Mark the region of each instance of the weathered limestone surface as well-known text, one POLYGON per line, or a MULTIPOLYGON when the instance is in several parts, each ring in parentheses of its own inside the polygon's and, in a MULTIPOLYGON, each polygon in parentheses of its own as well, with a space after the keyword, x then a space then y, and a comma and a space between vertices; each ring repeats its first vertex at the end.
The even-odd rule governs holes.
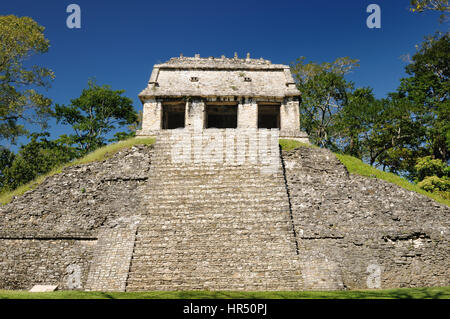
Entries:
POLYGON ((137 219, 131 221, 127 227, 113 228, 102 228, 99 232, 98 241, 86 285, 86 290, 97 291, 125 291, 131 260, 133 254, 137 225, 140 221, 137 219))
POLYGON ((188 129, 200 130, 203 129, 204 125, 205 109, 205 103, 200 100, 196 99, 187 103, 186 112, 186 122, 185 124, 188 129))
MULTIPOLYGON (((300 123, 299 104, 298 100, 287 99, 281 104, 280 113, 281 120, 282 126, 280 127, 281 131, 299 131, 300 123)), ((280 134, 283 135, 283 133, 280 134)))
POLYGON ((148 135, 154 134, 160 130, 161 130, 162 109, 161 102, 157 101, 154 99, 147 99, 144 103, 143 108, 142 131, 146 131, 148 135))
POLYGON ((71 239, 58 238, 55 236, 52 238, 19 238, 15 239, 9 238, 0 238, 0 289, 24 289, 28 290, 37 284, 48 285, 58 285, 60 289, 82 289, 87 277, 91 260, 95 252, 94 247, 96 243, 95 237, 89 239, 69 238, 71 239))
POLYGON ((448 286, 450 282, 450 253, 449 242, 450 208, 434 201, 425 196, 407 190, 385 181, 348 174, 346 169, 331 152, 323 149, 303 147, 283 154, 296 232, 299 237, 299 248, 305 289, 332 289, 345 287, 349 289, 365 289, 374 265, 380 267, 380 288, 434 286, 448 286))
MULTIPOLYGON (((35 189, 28 192, 4 206, 0 206, 0 289, 29 289, 36 284, 58 284, 61 289, 84 289, 86 284, 90 267, 94 256, 97 264, 100 256, 104 265, 113 269, 113 264, 117 259, 117 255, 105 253, 104 239, 101 235, 105 230, 112 229, 116 231, 134 224, 140 213, 142 187, 148 178, 152 147, 136 146, 118 152, 112 158, 98 162, 66 168, 59 174, 49 177, 35 189)), ((116 250, 125 249, 130 244, 120 240, 114 243, 116 250)))
MULTIPOLYGON (((155 147, 137 146, 120 152, 102 162, 70 167, 47 179, 38 187, 0 208, 0 289, 29 289, 35 285, 58 285, 60 289, 116 290, 221 289, 261 290, 326 289, 366 289, 369 282, 373 282, 374 269, 379 269, 380 287, 449 286, 450 282, 449 264, 450 260, 449 239, 450 208, 421 195, 380 180, 350 175, 330 151, 314 148, 303 148, 283 153, 274 170, 264 170, 252 159, 240 165, 223 163, 218 157, 207 158, 193 156, 190 163, 173 163, 170 139, 167 132, 159 138, 155 147)), ((208 146, 197 143, 205 133, 215 143, 213 132, 222 134, 225 130, 210 130, 196 133, 188 138, 191 151, 208 146)), ((233 139, 237 150, 254 145, 262 139, 259 132, 247 143, 233 139)), ((233 130, 237 137, 242 135, 239 130, 233 130)), ((229 158, 225 151, 218 155, 229 158)))
POLYGON ((171 59, 166 63, 155 65, 147 87, 140 94, 141 99, 147 97, 154 97, 203 96, 227 96, 266 97, 283 98, 287 96, 298 96, 299 93, 291 76, 289 66, 278 64, 271 64, 269 60, 259 59, 220 58, 180 57, 171 59), (199 81, 190 81, 193 76, 199 81), (247 77, 251 81, 246 81, 247 77))
POLYGON ((263 59, 241 58, 212 57, 202 58, 196 55, 195 57, 180 57, 172 58, 165 63, 155 65, 148 83, 144 90, 138 95, 143 105, 143 128, 137 132, 137 136, 157 136, 163 128, 161 119, 162 109, 167 104, 175 102, 186 104, 185 125, 186 129, 204 129, 208 127, 205 120, 205 104, 214 103, 227 105, 232 104, 238 107, 238 129, 258 128, 258 105, 271 103, 279 107, 280 115, 279 128, 281 137, 295 139, 309 144, 308 135, 304 132, 300 131, 299 112, 300 93, 292 76, 289 66, 280 64, 273 64, 268 60, 263 59))
POLYGON ((258 127, 257 122, 257 114, 258 110, 256 102, 250 99, 247 99, 242 102, 244 103, 239 103, 238 108, 238 128, 245 129, 251 128, 255 129, 258 127))
MULTIPOLYGON (((223 161, 236 153, 225 146, 221 153, 214 157, 216 164, 205 150, 209 148, 209 136, 214 144, 213 131, 226 139, 224 130, 209 130, 204 132, 178 133, 191 135, 187 141, 193 143, 189 148, 190 162, 174 161, 171 156, 175 141, 171 139, 172 132, 162 132, 156 144, 152 160, 151 183, 145 193, 147 208, 142 220, 138 227, 136 242, 126 291, 147 290, 190 290, 194 289, 269 290, 297 290, 303 288, 290 216, 288 200, 279 155, 276 156, 276 168, 270 173, 261 170, 262 164, 252 164, 253 159, 247 155, 243 164, 225 165, 223 161)), ((254 134, 250 140, 237 139, 231 144, 249 154, 248 147, 259 142, 260 134, 254 134)), ((238 136, 240 131, 228 130, 238 136)))

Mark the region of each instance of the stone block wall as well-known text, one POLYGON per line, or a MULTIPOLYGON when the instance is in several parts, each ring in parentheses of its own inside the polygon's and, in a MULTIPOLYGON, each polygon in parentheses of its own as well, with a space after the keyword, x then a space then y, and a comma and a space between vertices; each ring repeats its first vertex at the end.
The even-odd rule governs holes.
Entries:
POLYGON ((87 280, 86 286, 86 290, 95 291, 125 291, 132 256, 134 248, 136 233, 136 228, 138 221, 137 219, 126 227, 116 228, 111 229, 107 228, 101 229, 98 236, 99 240, 95 247, 96 253, 93 257, 92 263, 87 280))
POLYGON ((162 110, 162 103, 157 101, 154 99, 147 99, 143 104, 142 132, 142 135, 153 135, 161 130, 162 110))
POLYGON ((163 132, 154 147, 137 146, 121 151, 104 161, 66 168, 61 173, 48 178, 39 186, 0 208, 0 289, 28 289, 37 284, 57 284, 62 289, 115 290, 190 290, 194 289, 251 290, 354 289, 435 286, 450 286, 449 262, 450 256, 449 242, 450 208, 426 197, 381 180, 351 175, 332 153, 324 149, 304 147, 280 154, 278 148, 270 148, 270 157, 249 151, 269 140, 268 130, 254 131, 250 138, 243 138, 244 130, 211 130, 191 133, 181 130, 187 137, 186 142, 171 138, 171 132, 163 132), (180 161, 173 161, 173 145, 182 141, 181 146, 190 145, 189 154, 180 161), (201 152, 213 149, 221 142, 231 145, 236 154, 231 156, 226 148, 212 157, 201 152), (260 161, 267 157, 277 159, 274 166, 260 161))
MULTIPOLYGON (((88 277, 95 278, 94 273, 102 273, 97 277, 113 282, 113 288, 122 287, 117 282, 124 284, 123 276, 126 260, 130 254, 130 241, 134 246, 133 231, 122 234, 116 230, 127 228, 136 224, 140 213, 142 188, 148 178, 152 151, 152 147, 142 145, 122 150, 104 161, 69 167, 58 174, 49 177, 35 189, 27 192, 10 203, 0 207, 0 289, 28 289, 37 284, 57 284, 62 289, 87 289, 88 277), (95 263, 100 256, 106 257, 99 271, 99 262, 95 263), (108 253, 108 241, 112 245, 108 253)), ((100 279, 90 281, 91 287, 96 288, 101 284, 100 279)))
POLYGON ((286 98, 282 104, 281 103, 280 114, 281 130, 290 131, 299 131, 300 125, 299 102, 300 101, 290 98, 286 98))
POLYGON ((200 100, 195 100, 187 102, 186 109, 185 122, 185 126, 187 129, 202 130, 204 126, 205 116, 205 105, 204 101, 200 100))
POLYGON ((162 132, 157 141, 152 161, 151 182, 145 192, 146 210, 138 227, 134 252, 126 291, 155 290, 297 290, 302 288, 302 280, 289 211, 289 204, 280 161, 277 135, 275 139, 275 147, 267 157, 276 160, 272 170, 263 170, 263 165, 259 162, 257 149, 252 153, 249 148, 266 143, 268 135, 254 130, 247 139, 241 138, 246 131, 232 130, 209 130, 201 132, 176 132, 180 140, 172 138, 174 132, 162 132), (173 160, 175 144, 182 140, 183 134, 188 136, 180 146, 187 146, 187 154, 183 154, 183 161, 173 160), (245 157, 241 161, 226 162, 238 152, 245 157), (214 146, 220 150, 220 154, 215 154, 214 146), (233 133, 231 142, 226 133, 233 133))
POLYGON ((94 249, 96 242, 95 237, 87 238, 60 238, 53 236, 55 238, 20 238, 0 238, 0 289, 24 289, 28 290, 37 284, 54 285, 58 285, 60 289, 83 289, 88 274, 91 261, 94 254, 94 249))
POLYGON ((256 102, 251 100, 246 99, 244 103, 239 103, 238 108, 238 128, 242 129, 246 129, 251 128, 256 129, 258 126, 257 119, 258 121, 258 106, 256 102))
POLYGON ((299 246, 305 289, 328 289, 332 288, 365 289, 371 286, 376 287, 379 276, 379 288, 438 286, 448 286, 450 282, 449 262, 450 258, 449 242, 450 208, 434 201, 427 197, 381 180, 354 175, 349 175, 345 168, 329 150, 303 147, 290 152, 283 152, 295 226, 299 239, 299 246))

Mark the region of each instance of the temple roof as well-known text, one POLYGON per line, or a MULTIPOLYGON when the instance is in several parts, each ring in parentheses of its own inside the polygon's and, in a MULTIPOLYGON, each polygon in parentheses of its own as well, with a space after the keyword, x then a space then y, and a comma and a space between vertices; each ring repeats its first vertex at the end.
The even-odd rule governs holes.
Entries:
POLYGON ((249 57, 241 59, 236 56, 232 58, 221 57, 217 58, 212 57, 202 58, 197 55, 193 57, 175 57, 162 64, 155 64, 148 85, 138 96, 143 100, 148 98, 165 97, 183 97, 187 96, 214 97, 236 96, 245 97, 261 97, 282 98, 288 96, 300 96, 299 92, 292 77, 289 66, 280 64, 273 64, 268 60, 262 59, 253 59, 249 57))

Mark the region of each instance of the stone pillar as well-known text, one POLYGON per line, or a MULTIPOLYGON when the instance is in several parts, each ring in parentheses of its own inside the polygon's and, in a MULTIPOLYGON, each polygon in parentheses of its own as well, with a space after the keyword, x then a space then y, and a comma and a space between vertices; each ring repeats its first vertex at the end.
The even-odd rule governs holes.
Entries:
POLYGON ((142 135, 153 135, 158 133, 162 128, 161 124, 162 120, 162 103, 158 102, 154 99, 144 100, 142 126, 142 135))
POLYGON ((299 131, 300 129, 299 108, 299 104, 298 100, 295 100, 291 98, 286 98, 281 105, 280 112, 280 131, 299 131))
POLYGON ((280 138, 297 140, 298 141, 309 144, 309 140, 308 135, 304 132, 300 131, 299 105, 299 101, 296 99, 291 97, 285 99, 281 105, 280 110, 280 138))
POLYGON ((205 105, 204 101, 200 100, 195 100, 186 102, 185 119, 185 128, 198 131, 202 130, 204 128, 205 110, 205 105))
POLYGON ((258 110, 257 103, 251 99, 245 99, 244 103, 239 103, 238 108, 238 123, 237 127, 240 128, 245 128, 245 129, 249 128, 256 129, 258 126, 258 110))

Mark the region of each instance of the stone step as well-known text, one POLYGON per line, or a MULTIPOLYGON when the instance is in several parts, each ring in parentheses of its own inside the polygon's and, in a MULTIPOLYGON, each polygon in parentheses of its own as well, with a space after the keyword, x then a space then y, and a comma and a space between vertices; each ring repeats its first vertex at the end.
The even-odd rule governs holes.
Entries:
POLYGON ((230 191, 243 196, 247 195, 258 194, 264 195, 287 194, 286 188, 275 184, 271 187, 265 184, 246 186, 245 184, 237 184, 235 181, 234 185, 218 185, 216 189, 213 183, 202 183, 200 184, 178 181, 170 183, 165 183, 159 184, 153 183, 147 187, 148 191, 156 194, 160 193, 169 195, 176 192, 182 194, 205 194, 212 195, 216 194, 219 195, 229 193, 230 191), (157 186, 160 185, 161 189, 159 191, 157 186), (264 188, 260 187, 264 185, 264 188))
MULTIPOLYGON (((221 235, 227 235, 229 234, 237 236, 235 239, 230 239, 222 245, 228 245, 227 243, 244 239, 249 239, 254 240, 258 239, 271 240, 271 241, 276 240, 276 236, 267 236, 267 229, 254 230, 256 229, 250 227, 246 228, 241 226, 234 228, 230 225, 224 225, 220 224, 214 229, 216 236, 211 235, 211 226, 205 227, 198 226, 197 228, 191 227, 191 232, 195 230, 196 231, 195 236, 191 237, 210 239, 220 239, 221 235), (226 231, 227 227, 230 231, 226 231)), ((140 233, 136 236, 138 238, 158 239, 158 236, 164 236, 161 242, 169 241, 170 244, 177 242, 183 242, 181 236, 185 235, 189 235, 189 232, 178 232, 174 235, 173 230, 162 231, 158 229, 154 229, 161 227, 161 224, 153 224, 146 227, 141 225, 140 233), (170 235, 170 241, 168 240, 170 235)), ((288 225, 275 225, 271 227, 273 231, 278 231, 288 232, 292 230, 288 225)), ((287 243, 291 241, 290 239, 286 239, 287 243)), ((261 245, 265 247, 265 244, 261 245)))
MULTIPOLYGON (((289 204, 281 162, 277 156, 273 167, 263 168, 256 160, 260 155, 246 153, 243 165, 228 165, 224 162, 214 163, 210 156, 202 155, 196 158, 202 162, 196 163, 193 155, 190 162, 176 163, 171 154, 174 144, 168 132, 159 136, 155 145, 150 176, 145 188, 146 212, 139 223, 126 291, 198 289, 276 290, 281 286, 286 289, 299 290, 302 286, 301 272, 297 263, 296 246, 289 215, 289 204)), ((238 148, 261 142, 260 136, 256 135, 249 141, 236 143, 238 148)), ((219 157, 225 159, 230 150, 224 148, 219 157)), ((193 144, 191 154, 204 151, 193 144)), ((207 134, 194 134, 194 138, 208 138, 207 134)))
POLYGON ((192 170, 188 171, 178 167, 170 167, 166 168, 154 168, 150 171, 150 175, 153 176, 158 174, 173 174, 176 176, 181 176, 186 177, 202 175, 206 177, 224 176, 230 178, 237 176, 241 177, 243 180, 247 179, 249 180, 262 178, 265 179, 269 179, 269 177, 283 178, 282 172, 274 172, 266 173, 266 171, 260 170, 256 172, 252 172, 246 169, 239 169, 241 170, 230 168, 229 171, 233 170, 233 172, 228 173, 223 169, 215 171, 205 169, 201 170, 192 170))
MULTIPOLYGON (((209 211, 214 212, 218 206, 203 206, 197 209, 195 206, 186 204, 187 205, 178 205, 173 208, 180 212, 184 212, 188 215, 193 216, 198 216, 202 214, 202 212, 207 212, 209 211)), ((236 220, 240 222, 246 221, 241 216, 247 215, 253 211, 264 211, 257 208, 248 208, 250 209, 236 207, 238 208, 222 208, 220 211, 218 208, 216 213, 234 214, 236 220)), ((148 216, 175 218, 169 213, 164 213, 164 211, 169 212, 171 208, 170 202, 167 205, 159 207, 148 207, 145 215, 148 216)), ((288 206, 273 211, 281 215, 289 213, 289 208, 288 206)))
POLYGON ((171 201, 176 200, 191 200, 195 203, 208 201, 217 201, 231 203, 252 201, 247 205, 260 205, 260 202, 276 202, 279 200, 286 199, 287 195, 281 192, 273 194, 267 192, 263 192, 251 194, 245 193, 238 189, 224 189, 220 191, 210 191, 193 188, 195 189, 189 188, 176 189, 172 187, 161 191, 153 189, 147 193, 147 198, 151 198, 157 200, 162 200, 166 199, 171 201), (235 196, 229 194, 231 192, 237 192, 235 196))

